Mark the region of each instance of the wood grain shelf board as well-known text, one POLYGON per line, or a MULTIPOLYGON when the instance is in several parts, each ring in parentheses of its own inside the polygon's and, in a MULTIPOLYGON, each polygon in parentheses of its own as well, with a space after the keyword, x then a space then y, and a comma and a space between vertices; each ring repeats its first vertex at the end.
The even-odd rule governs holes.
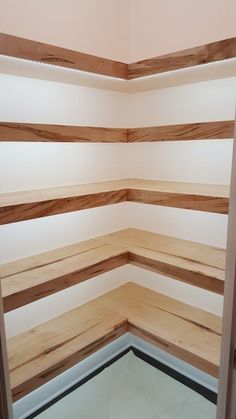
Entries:
POLYGON ((113 204, 127 201, 127 191, 124 187, 124 181, 116 181, 112 182, 108 181, 83 185, 77 185, 65 187, 60 187, 44 189, 33 191, 26 191, 7 194, 0 194, 0 224, 5 224, 13 222, 21 221, 69 212, 81 210, 113 204))
POLYGON ((16 400, 22 397, 34 389, 53 378, 103 347, 128 331, 127 319, 123 316, 99 304, 99 300, 95 300, 66 313, 35 328, 8 340, 8 349, 9 361, 13 399, 16 400))
POLYGON ((172 207, 227 214, 229 203, 229 187, 224 185, 209 185, 179 182, 169 182, 154 180, 132 179, 118 180, 71 186, 6 193, 0 194, 0 224, 5 224, 22 221, 53 215, 92 208, 129 201, 134 202, 172 207))
POLYGON ((128 68, 127 64, 113 60, 108 59, 60 47, 11 35, 0 33, 0 54, 3 55, 29 60, 61 67, 64 67, 87 72, 123 79, 127 79, 127 72, 128 68))
POLYGON ((229 187, 225 185, 214 185, 191 183, 149 180, 135 179, 129 179, 127 185, 127 200, 131 202, 135 202, 147 204, 187 209, 210 212, 225 214, 228 214, 229 202, 229 187))
POLYGON ((112 143, 127 142, 127 129, 117 128, 96 127, 86 126, 79 126, 44 124, 40 124, 13 122, 0 122, 0 141, 37 142, 73 142, 112 143))
POLYGON ((135 334, 174 355, 214 376, 218 375, 221 335, 221 318, 209 313, 132 283, 128 283, 77 308, 8 340, 8 350, 13 398, 17 400, 101 348, 113 340, 129 331, 135 334))
POLYGON ((225 259, 225 250, 211 246, 135 229, 126 229, 86 241, 20 260, 0 265, 0 275, 5 313, 52 294, 129 263, 181 281, 222 295, 224 289, 225 259))
POLYGON ((132 128, 128 129, 128 142, 139 142, 178 141, 201 140, 207 140, 214 139, 212 140, 227 139, 233 139, 234 135, 234 120, 229 120, 227 121, 219 121, 207 122, 193 123, 173 125, 159 126, 138 128, 132 128))
MULTIPOLYGON (((60 259, 55 259, 51 262, 44 262, 44 255, 40 255, 36 260, 36 266, 31 268, 25 269, 20 267, 18 273, 1 278, 1 282, 4 289, 4 311, 7 312, 43 298, 47 296, 110 271, 128 263, 128 253, 121 247, 112 246, 105 243, 96 244, 92 241, 90 246, 85 250, 81 250, 80 244, 77 244, 77 253, 66 256, 63 255, 63 251, 60 259), (40 266, 40 259, 43 261, 40 266)), ((50 253, 54 256, 54 250, 50 253)), ((84 248, 83 242, 81 247, 84 248)), ((24 259, 22 264, 24 266, 24 259)))
POLYGON ((236 37, 234 37, 199 46, 189 49, 179 51, 161 56, 143 60, 128 65, 128 80, 152 75, 181 69, 229 59, 236 57, 236 37))
POLYGON ((158 126, 141 128, 113 128, 101 127, 79 126, 44 124, 40 124, 17 122, 12 122, 4 121, 0 122, 0 141, 9 142, 73 142, 106 143, 116 143, 139 142, 174 141, 199 140, 210 139, 231 139, 234 135, 234 120, 227 120, 225 121, 201 122, 162 126, 158 126))
POLYGON ((224 291, 225 263, 225 249, 180 239, 173 237, 145 231, 137 229, 130 228, 109 234, 106 238, 106 241, 117 246, 122 246, 128 250, 129 254, 129 263, 136 265, 145 269, 150 270, 181 281, 222 295, 224 291))
POLYGON ((236 57, 236 39, 235 37, 218 41, 156 57, 142 60, 138 62, 134 62, 129 64, 64 48, 7 34, 0 33, 0 54, 3 55, 58 66, 121 79, 128 80, 181 69, 191 67, 197 66, 214 62, 231 59, 236 57))
POLYGON ((197 367, 213 376, 217 377, 219 372, 219 363, 222 325, 222 318, 192 306, 186 304, 146 288, 133 283, 128 283, 101 297, 101 301, 105 306, 128 317, 129 327, 129 331, 145 340, 149 341, 162 349, 197 367))

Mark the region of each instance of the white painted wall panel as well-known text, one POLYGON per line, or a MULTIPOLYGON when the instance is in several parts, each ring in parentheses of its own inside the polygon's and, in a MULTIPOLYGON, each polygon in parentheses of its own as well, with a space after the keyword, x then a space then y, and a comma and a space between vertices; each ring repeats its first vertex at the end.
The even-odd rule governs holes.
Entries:
POLYGON ((87 240, 91 238, 124 228, 128 226, 127 203, 119 203, 121 204, 112 205, 68 213, 5 225, 0 227, 0 263, 5 263, 9 261, 18 259, 33 255, 81 241, 87 240))
POLYGON ((42 0, 38 1, 26 0, 1 0, 0 31, 14 35, 23 37, 87 53, 121 61, 128 59, 128 47, 127 43, 128 33, 128 25, 127 0, 85 0, 42 0))
POLYGON ((234 0, 200 0, 196 1, 182 0, 175 1, 169 0, 129 0, 130 14, 130 39, 129 44, 130 48, 129 53, 130 61, 137 61, 145 58, 149 58, 200 45, 226 38, 234 37, 236 33, 234 19, 236 11, 236 4, 234 0))
POLYGON ((124 93, 109 91, 81 86, 50 81, 16 76, 12 75, 2 74, 0 78, 1 101, 0 106, 1 120, 10 121, 76 125, 83 125, 115 127, 122 127, 127 125, 127 114, 125 110, 125 99, 126 95, 124 93))
POLYGON ((236 94, 236 77, 228 78, 178 86, 137 93, 128 96, 129 106, 129 126, 131 127, 173 124, 232 119, 235 117, 236 94))
POLYGON ((129 214, 129 225, 135 228, 139 228, 157 233, 163 234, 180 238, 181 239, 193 241, 225 248, 226 244, 227 226, 228 216, 226 215, 181 209, 161 206, 149 205, 145 205, 138 203, 131 203, 128 208, 129 214))
MULTIPOLYGON (((0 191, 2 192, 59 186, 121 178, 125 173, 125 156, 126 150, 124 144, 46 143, 0 143, 0 191), (121 170, 120 160, 123 162, 121 170)), ((6 75, 0 75, 0 119, 4 121, 78 125, 114 127, 123 127, 127 125, 126 94, 66 84, 6 75)))
POLYGON ((125 172, 126 149, 124 144, 106 144, 62 143, 58 144, 46 143, 11 143, 0 144, 0 184, 1 192, 7 192, 21 190, 45 188, 103 181, 122 178, 128 176, 125 172), (121 171, 121 161, 123 169, 121 171))
POLYGON ((146 143, 128 144, 129 162, 130 160, 129 171, 129 176, 137 178, 157 179, 162 180, 211 184, 229 184, 231 172, 232 150, 233 140, 210 140, 206 141, 189 141, 146 143))

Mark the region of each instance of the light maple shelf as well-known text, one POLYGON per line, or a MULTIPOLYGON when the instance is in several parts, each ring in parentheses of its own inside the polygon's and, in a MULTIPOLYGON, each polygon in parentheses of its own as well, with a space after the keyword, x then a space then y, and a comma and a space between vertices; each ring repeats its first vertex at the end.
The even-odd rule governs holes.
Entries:
POLYGON ((17 400, 93 353, 115 339, 129 331, 177 357, 214 376, 218 376, 221 335, 221 318, 217 316, 132 283, 128 283, 77 308, 8 340, 8 349, 12 391, 14 400, 17 400))
POLYGON ((232 139, 234 135, 234 120, 224 120, 222 121, 211 121, 188 123, 161 126, 124 128, 114 128, 87 126, 80 126, 48 124, 13 122, 4 121, 0 122, 0 141, 7 142, 60 142, 65 143, 69 142, 98 143, 121 143, 177 141, 208 140, 215 140, 232 139))
POLYGON ((6 312, 20 307, 94 277, 129 263, 133 264, 145 269, 153 271, 219 294, 223 294, 224 286, 225 250, 219 248, 136 229, 126 229, 120 231, 41 254, 5 264, 0 266, 2 291, 4 307, 6 312))
POLYGON ((229 187, 226 185, 213 185, 153 180, 135 179, 125 179, 121 180, 117 180, 70 186, 0 194, 0 224, 5 224, 69 212, 129 201, 157 205, 211 212, 226 214, 228 213, 229 198, 229 187))

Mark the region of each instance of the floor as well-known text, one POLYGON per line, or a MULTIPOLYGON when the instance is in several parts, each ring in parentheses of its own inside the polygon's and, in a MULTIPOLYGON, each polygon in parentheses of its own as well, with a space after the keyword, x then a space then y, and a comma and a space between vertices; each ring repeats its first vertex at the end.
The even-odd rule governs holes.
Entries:
POLYGON ((42 413, 37 416, 38 419, 131 419, 211 419, 215 419, 216 415, 216 406, 197 393, 135 356, 132 351, 130 352, 82 386, 77 389, 42 413))

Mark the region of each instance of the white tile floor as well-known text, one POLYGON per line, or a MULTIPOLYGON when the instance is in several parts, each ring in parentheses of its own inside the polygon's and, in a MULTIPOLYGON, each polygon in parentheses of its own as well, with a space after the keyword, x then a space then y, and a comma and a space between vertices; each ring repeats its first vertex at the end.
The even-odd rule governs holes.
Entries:
POLYGON ((38 419, 215 419, 216 415, 216 406, 201 396, 145 362, 136 357, 131 351, 129 353, 98 375, 51 407, 46 411, 37 416, 38 419))

